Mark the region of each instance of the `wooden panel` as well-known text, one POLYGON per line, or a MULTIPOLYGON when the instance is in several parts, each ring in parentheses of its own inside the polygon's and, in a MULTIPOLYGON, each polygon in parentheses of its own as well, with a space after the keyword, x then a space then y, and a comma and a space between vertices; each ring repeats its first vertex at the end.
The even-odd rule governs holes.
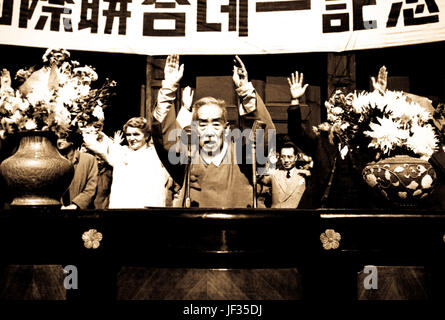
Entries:
POLYGON ((301 298, 301 284, 300 275, 296 269, 166 269, 134 267, 125 267, 120 270, 118 281, 118 299, 125 300, 139 300, 143 299, 170 300, 260 300, 266 299, 281 300, 295 300, 301 298))
POLYGON ((388 89, 393 90, 408 92, 410 92, 410 84, 409 77, 405 76, 388 76, 388 83, 387 85, 388 89))
POLYGON ((396 266, 392 267, 388 266, 377 266, 378 278, 378 288, 366 290, 364 287, 363 282, 367 275, 360 271, 358 278, 358 300, 423 300, 428 298, 428 293, 426 287, 426 281, 423 267, 408 267, 396 266))
MULTIPOLYGON (((117 299, 124 300, 229 300, 253 300, 257 299, 290 300, 300 299, 302 290, 300 273, 295 269, 165 269, 137 267, 123 267, 119 273, 117 299)), ((65 300, 66 294, 63 284, 64 274, 61 266, 53 265, 22 265, 11 265, 3 268, 0 278, 0 300, 65 300)), ((366 290, 363 285, 364 278, 368 275, 360 272, 358 276, 357 289, 359 300, 423 300, 428 298, 425 275, 423 267, 400 267, 378 266, 378 290, 366 290)))
POLYGON ((353 92, 356 88, 356 69, 355 54, 347 53, 328 53, 327 58, 327 72, 328 76, 327 91, 327 96, 330 96, 338 89, 344 90, 346 92, 353 92))
POLYGON ((212 97, 225 100, 228 106, 232 105, 233 106, 238 104, 232 78, 231 76, 200 76, 196 78, 196 87, 194 99, 195 101, 203 97, 209 96, 212 97))
POLYGON ((270 114, 276 128, 277 134, 287 134, 288 129, 287 128, 287 111, 288 105, 283 105, 269 104, 268 103, 267 108, 270 114))
POLYGON ((164 72, 163 72, 165 65, 166 58, 158 57, 153 57, 152 61, 151 59, 152 67, 152 77, 153 79, 162 80, 164 77, 164 72))
POLYGON ((289 105, 291 98, 289 89, 289 85, 286 77, 275 77, 269 76, 266 77, 265 100, 267 105, 272 104, 278 104, 289 105))
POLYGON ((63 285, 64 277, 63 269, 61 265, 9 265, 0 267, 0 300, 66 300, 66 291, 63 285))

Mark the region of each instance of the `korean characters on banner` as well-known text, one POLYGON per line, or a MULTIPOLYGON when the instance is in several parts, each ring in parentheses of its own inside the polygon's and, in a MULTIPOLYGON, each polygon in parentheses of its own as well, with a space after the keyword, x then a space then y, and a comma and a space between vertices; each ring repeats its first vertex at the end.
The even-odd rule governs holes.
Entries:
MULTIPOLYGON (((154 5, 154 10, 144 13, 143 28, 143 32, 144 36, 166 37, 185 37, 186 12, 170 12, 162 9, 175 9, 178 5, 180 11, 182 5, 190 8, 191 4, 188 0, 176 0, 176 2, 160 2, 156 0, 147 0, 142 3, 145 5, 154 5), (160 21, 165 21, 168 27, 168 21, 173 22, 172 27, 166 29, 160 28, 156 28, 156 21, 160 27, 161 25, 160 21)), ((248 24, 247 18, 248 0, 229 0, 227 4, 220 5, 220 12, 227 15, 227 31, 232 32, 238 32, 240 37, 247 36, 247 30, 248 24)), ((208 10, 208 0, 196 0, 196 32, 222 32, 222 22, 210 22, 207 20, 208 10)))
MULTIPOLYGON (((341 1, 325 0, 325 5, 323 17, 323 33, 341 32, 353 30, 352 31, 373 29, 377 28, 377 20, 363 20, 363 8, 366 6, 376 6, 376 0, 364 0, 352 1, 352 8, 348 8, 349 1, 341 1), (350 12, 352 12, 352 26, 350 26, 350 12)), ((425 0, 423 4, 421 0, 401 0, 397 1, 387 1, 391 3, 390 11, 386 11, 387 15, 382 15, 386 20, 386 28, 391 28, 396 27, 400 18, 403 22, 403 26, 409 26, 430 24, 439 22, 439 8, 434 0, 425 0)))
POLYGON ((315 52, 326 51, 333 52, 420 43, 445 40, 445 1, 439 0, 207 0, 0 0, 0 44, 46 47, 55 46, 80 50, 160 55, 176 52, 180 54, 245 54, 315 52))

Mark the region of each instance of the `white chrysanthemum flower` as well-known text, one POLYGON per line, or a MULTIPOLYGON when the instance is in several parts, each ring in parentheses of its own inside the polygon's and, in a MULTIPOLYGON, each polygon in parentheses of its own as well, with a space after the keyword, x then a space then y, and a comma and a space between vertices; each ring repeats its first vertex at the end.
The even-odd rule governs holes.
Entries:
POLYGON ((25 129, 28 130, 33 130, 37 128, 37 123, 32 119, 28 119, 25 124, 25 129))
POLYGON ((325 101, 325 106, 327 110, 329 110, 333 108, 333 106, 329 101, 325 101))
POLYGON ((337 121, 338 119, 338 117, 331 113, 328 113, 327 116, 327 120, 333 122, 337 121))
POLYGON ((383 151, 383 153, 387 153, 395 147, 397 146, 401 146, 404 140, 408 138, 409 134, 408 130, 400 128, 400 122, 390 118, 376 118, 380 124, 370 123, 371 131, 365 131, 364 134, 372 138, 372 140, 369 146, 383 151))
POLYGON ((421 126, 416 124, 411 128, 412 132, 412 135, 408 137, 406 143, 407 147, 417 154, 424 156, 430 157, 435 151, 439 142, 435 133, 432 126, 428 124, 421 126))
POLYGON ((0 106, 6 110, 7 111, 11 113, 14 111, 14 105, 11 101, 11 97, 9 96, 1 96, 0 99, 0 106))
POLYGON ((392 117, 400 120, 402 124, 406 127, 409 125, 420 122, 420 124, 424 123, 431 119, 432 119, 432 115, 426 110, 417 103, 413 102, 408 102, 404 96, 388 105, 387 111, 391 113, 392 117))
POLYGON ((25 100, 19 96, 8 96, 1 100, 0 99, 0 104, 9 112, 14 113, 16 110, 25 111, 29 108, 29 102, 25 100))
POLYGON ((417 103, 413 102, 412 102, 410 103, 409 104, 409 112, 412 118, 418 118, 421 122, 420 124, 428 122, 430 120, 432 120, 432 114, 429 112, 424 108, 417 103))
POLYGON ((47 84, 46 84, 39 86, 35 86, 32 91, 32 92, 28 93, 26 97, 30 104, 34 106, 40 104, 38 103, 45 104, 49 104, 51 100, 53 97, 53 90, 49 90, 47 84))
POLYGON ((13 105, 8 101, 4 101, 6 102, 1 102, 2 107, 7 111, 11 113, 13 113, 14 109, 13 105))
POLYGON ((370 100, 367 93, 359 92, 358 95, 355 91, 354 93, 354 97, 352 102, 352 106, 355 113, 359 114, 365 112, 369 106, 370 100))
POLYGON ((66 49, 58 48, 48 48, 42 57, 42 61, 45 62, 49 61, 50 57, 55 58, 61 59, 62 57, 66 58, 70 57, 70 53, 66 49))
POLYGON ((78 67, 73 70, 73 73, 80 76, 84 82, 88 83, 88 84, 92 82, 92 81, 96 81, 98 78, 98 76, 96 72, 89 66, 85 66, 83 67, 78 67))
POLYGON ((404 96, 402 91, 398 91, 387 90, 384 94, 385 99, 386 99, 389 101, 395 101, 400 99, 405 100, 406 100, 406 96, 404 96))
POLYGON ((369 102, 370 107, 374 109, 378 109, 381 111, 383 111, 388 104, 389 103, 387 99, 377 91, 374 91, 368 94, 369 102))
POLYGON ((59 86, 63 86, 70 82, 72 78, 71 75, 71 66, 68 62, 64 62, 60 68, 61 69, 57 69, 57 71, 59 86))
POLYGON ((327 122, 324 122, 322 123, 318 126, 319 131, 320 130, 325 131, 329 131, 331 127, 327 122))
POLYGON ((67 104, 71 105, 73 100, 76 100, 78 96, 78 91, 74 82, 73 81, 69 81, 69 82, 58 90, 58 95, 57 100, 60 100, 67 104))
POLYGON ((90 86, 88 85, 82 85, 78 87, 78 91, 80 96, 87 96, 89 94, 90 90, 90 86))
MULTIPOLYGON (((66 129, 82 125, 87 125, 91 116, 104 120, 104 113, 103 108, 107 105, 100 101, 109 95, 109 88, 117 84, 113 81, 106 81, 102 87, 92 91, 90 87, 91 82, 99 79, 96 71, 90 66, 79 67, 79 63, 69 59, 70 53, 64 49, 50 49, 45 52, 43 59, 46 63, 44 67, 36 71, 32 68, 19 70, 17 76, 28 80, 17 90, 0 90, 0 105, 3 115, 0 122, 0 127, 11 134, 18 126, 18 130, 52 130, 57 131, 61 128, 53 125, 56 123, 66 129), (32 106, 36 108, 32 115, 28 112, 32 106)), ((2 89, 7 87, 2 85, 2 89)))
POLYGON ((29 108, 29 102, 26 100, 20 97, 21 98, 16 98, 16 105, 19 110, 24 111, 28 110, 29 108))
POLYGON ((18 110, 17 109, 9 119, 13 122, 18 123, 21 118, 23 117, 21 112, 18 110))
POLYGON ((54 109, 54 117, 57 124, 64 126, 69 126, 70 124, 71 118, 71 114, 67 108, 65 107, 63 103, 57 103, 54 109))
POLYGON ((340 107, 335 107, 331 109, 330 112, 335 115, 339 115, 343 113, 345 111, 340 107))
POLYGON ((93 111, 92 114, 94 116, 100 120, 104 120, 104 115, 103 108, 99 106, 96 106, 93 111))

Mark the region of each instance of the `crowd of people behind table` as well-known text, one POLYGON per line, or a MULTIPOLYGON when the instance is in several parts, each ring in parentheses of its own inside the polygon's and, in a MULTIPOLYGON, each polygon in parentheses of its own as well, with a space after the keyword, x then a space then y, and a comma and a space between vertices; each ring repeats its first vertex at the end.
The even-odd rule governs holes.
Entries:
MULTIPOLYGON (((103 123, 96 124, 80 133, 71 132, 64 136, 58 137, 57 146, 61 154, 72 162, 75 170, 74 178, 61 200, 63 209, 103 209, 161 207, 209 207, 224 208, 261 207, 284 208, 313 208, 328 207, 337 208, 374 207, 379 204, 370 196, 366 186, 352 171, 352 165, 340 157, 338 149, 323 136, 314 134, 308 118, 301 110, 312 106, 300 104, 299 100, 305 94, 308 84, 303 83, 303 74, 292 73, 288 80, 292 99, 288 111, 288 133, 277 151, 275 145, 268 145, 275 128, 267 108, 248 78, 247 69, 239 57, 235 56, 233 70, 233 82, 239 101, 240 130, 249 129, 260 122, 266 134, 256 136, 255 144, 270 152, 266 163, 262 163, 257 171, 255 155, 251 153, 252 140, 235 139, 231 133, 225 101, 211 97, 205 97, 193 102, 193 91, 188 87, 183 90, 179 113, 175 108, 177 95, 184 72, 184 65, 179 64, 179 55, 169 55, 166 60, 162 87, 159 91, 152 119, 140 117, 131 118, 112 138, 103 133, 103 123), (256 194, 262 200, 257 203, 253 198, 256 194), (261 172, 257 177, 253 172, 261 172)), ((442 147, 431 159, 441 177, 445 169, 441 165, 445 159, 442 147)), ((373 79, 374 90, 386 90, 386 74, 379 74, 379 79, 373 79)))

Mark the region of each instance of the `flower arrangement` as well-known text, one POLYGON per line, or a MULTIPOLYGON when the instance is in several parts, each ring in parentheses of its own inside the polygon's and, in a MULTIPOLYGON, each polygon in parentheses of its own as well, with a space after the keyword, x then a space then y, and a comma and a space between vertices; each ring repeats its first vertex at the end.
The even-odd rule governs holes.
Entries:
POLYGON ((338 143, 340 153, 343 159, 350 152, 356 160, 365 162, 376 161, 397 155, 407 155, 428 160, 438 147, 439 142, 435 127, 433 127, 433 115, 419 104, 409 99, 403 92, 386 90, 381 92, 376 90, 372 92, 354 92, 345 95, 342 91, 337 90, 325 105, 327 109, 327 121, 312 129, 318 134, 322 131, 328 132, 331 143, 338 143))
POLYGON ((63 49, 48 49, 42 57, 43 65, 38 71, 35 67, 19 70, 14 79, 19 84, 17 89, 13 88, 9 70, 3 69, 1 75, 0 100, 0 137, 4 137, 22 131, 33 130, 52 131, 59 135, 71 131, 77 131, 85 127, 104 120, 104 110, 107 106, 109 99, 113 94, 112 88, 116 86, 116 82, 106 79, 104 83, 100 88, 92 89, 91 84, 99 78, 92 66, 79 66, 78 62, 70 59, 70 53, 63 49))

